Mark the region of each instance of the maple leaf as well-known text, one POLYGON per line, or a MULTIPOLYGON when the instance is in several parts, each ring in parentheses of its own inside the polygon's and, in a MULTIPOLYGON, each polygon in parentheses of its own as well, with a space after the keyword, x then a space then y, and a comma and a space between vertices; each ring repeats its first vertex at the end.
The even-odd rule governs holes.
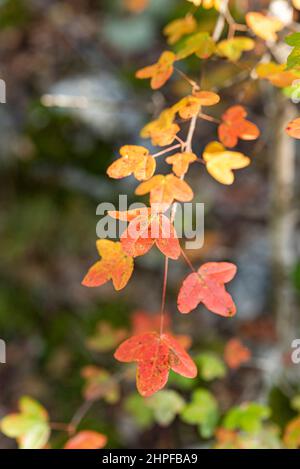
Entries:
POLYGON ((177 153, 173 155, 166 158, 167 163, 172 165, 173 172, 179 177, 185 175, 188 171, 190 164, 197 160, 197 156, 194 153, 190 152, 184 152, 182 153, 177 153))
POLYGON ((81 371, 81 376, 84 378, 86 382, 84 387, 83 394, 86 400, 92 400, 92 401, 103 398, 107 402, 111 404, 115 403, 119 400, 120 396, 120 391, 118 382, 113 375, 104 369, 92 365, 84 367, 81 371))
POLYGON ((289 123, 286 128, 286 131, 288 135, 294 138, 299 139, 300 139, 300 118, 296 118, 290 122, 289 123))
POLYGON ((220 56, 225 57, 233 61, 238 61, 241 57, 243 52, 252 50, 255 46, 255 42, 251 38, 243 37, 235 37, 228 39, 224 40, 218 43, 216 51, 220 56))
POLYGON ((120 238, 124 251, 129 255, 135 257, 141 256, 147 253, 152 247, 155 244, 164 255, 172 259, 178 259, 181 253, 180 246, 175 229, 169 218, 161 213, 148 209, 143 208, 125 212, 109 211, 110 216, 117 219, 129 221, 129 225, 120 238))
POLYGON ((164 85, 172 75, 174 70, 174 66, 173 65, 176 59, 176 57, 174 53, 170 51, 164 51, 161 55, 159 59, 155 64, 145 67, 141 69, 136 72, 136 78, 140 79, 144 79, 151 78, 151 89, 158 89, 164 85))
POLYGON ((216 46, 214 41, 210 35, 206 32, 199 32, 192 35, 187 38, 184 43, 179 50, 177 54, 177 59, 180 60, 185 58, 191 55, 196 54, 199 58, 204 59, 209 58, 215 51, 216 46))
POLYGON ((164 146, 172 144, 177 134, 180 130, 180 128, 174 121, 174 113, 172 109, 167 109, 162 112, 158 118, 144 126, 141 131, 140 134, 142 138, 151 138, 152 144, 155 146, 164 146))
POLYGON ((234 278, 237 269, 235 265, 227 262, 211 262, 203 265, 195 272, 189 275, 184 281, 179 292, 178 299, 178 308, 181 313, 185 314, 189 313, 197 307, 201 302, 205 305, 207 309, 216 314, 226 317, 234 316, 236 312, 236 308, 231 296, 226 290, 224 284, 230 281, 234 278))
POLYGON ((257 12, 248 12, 246 15, 246 22, 249 28, 259 37, 267 41, 271 41, 275 42, 277 39, 277 35, 276 33, 280 31, 284 28, 284 24, 276 17, 272 16, 267 16, 261 13, 257 12))
POLYGON ((162 389, 166 385, 168 378, 170 369, 183 376, 189 378, 194 378, 197 374, 197 367, 185 350, 170 334, 164 334, 160 335, 154 332, 147 333, 134 336, 127 340, 119 346, 114 355, 117 360, 123 362, 137 362, 137 389, 142 396, 147 397, 162 389))
POLYGON ((140 184, 136 189, 135 194, 138 195, 144 195, 150 192, 150 205, 154 204, 158 209, 162 207, 164 212, 171 204, 175 200, 182 202, 190 202, 193 198, 193 191, 187 183, 172 174, 168 174, 167 176, 161 175, 154 176, 149 180, 140 184))
POLYGON ((142 146, 130 145, 125 145, 120 150, 121 158, 112 163, 107 170, 108 176, 112 178, 117 179, 129 176, 129 175, 134 174, 135 178, 140 181, 146 180, 152 177, 155 171, 156 167, 156 163, 155 158, 149 154, 149 150, 142 146))
POLYGON ((224 353, 224 359, 227 364, 229 368, 236 369, 240 367, 240 365, 250 360, 251 356, 251 351, 247 347, 243 345, 241 341, 238 339, 233 338, 228 341, 225 348, 224 353))
POLYGON ((46 445, 50 435, 50 429, 48 413, 44 407, 38 402, 27 396, 23 396, 19 402, 19 408, 20 412, 7 415, 1 421, 1 431, 7 436, 11 438, 16 438, 20 449, 41 449, 46 445))
POLYGON ((234 181, 234 176, 233 169, 241 169, 247 167, 251 162, 249 158, 242 153, 226 150, 224 146, 220 143, 216 141, 217 142, 212 142, 206 146, 203 154, 203 158, 206 164, 207 170, 211 176, 219 182, 226 185, 231 185, 234 181))
POLYGON ((95 263, 89 270, 87 274, 82 281, 82 285, 89 287, 95 287, 100 286, 111 280, 112 280, 115 290, 121 290, 126 286, 132 274, 134 265, 132 257, 128 256, 124 251, 121 243, 103 239, 96 242, 97 249, 101 257, 101 260, 95 263))
POLYGON ((187 96, 183 98, 171 108, 175 115, 178 111, 180 117, 184 119, 189 119, 199 114, 200 110, 202 106, 211 106, 217 104, 220 100, 220 96, 213 92, 205 91, 197 91, 193 95, 187 96))
POLYGON ((274 62, 267 63, 263 63, 259 64, 256 68, 256 72, 259 78, 266 79, 275 86, 281 88, 287 87, 293 84, 293 82, 299 78, 293 71, 287 70, 285 64, 278 64, 274 62))
POLYGON ((83 430, 78 433, 66 442, 64 449, 70 450, 95 449, 101 449, 106 445, 107 441, 107 437, 100 433, 90 430, 83 430))
POLYGON ((260 132, 257 126, 246 119, 247 113, 244 107, 237 105, 229 108, 222 116, 222 122, 218 129, 219 138, 222 143, 227 147, 231 148, 237 145, 239 138, 245 140, 254 140, 258 138, 260 132))
POLYGON ((183 18, 177 19, 173 21, 166 25, 163 31, 167 38, 167 42, 172 45, 176 43, 179 40, 185 35, 192 33, 197 29, 197 23, 194 17, 190 13, 183 18))

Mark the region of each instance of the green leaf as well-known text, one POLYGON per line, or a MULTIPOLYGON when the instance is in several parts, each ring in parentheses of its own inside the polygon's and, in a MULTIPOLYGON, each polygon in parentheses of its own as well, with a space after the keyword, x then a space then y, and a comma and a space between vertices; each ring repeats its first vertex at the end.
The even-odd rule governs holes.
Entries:
POLYGON ((241 430, 250 433, 254 433, 260 431, 262 428, 262 422, 270 417, 271 413, 270 408, 264 405, 253 402, 245 403, 239 406, 233 407, 227 414, 224 419, 223 426, 230 430, 241 430))
POLYGON ((203 388, 199 388, 193 393, 192 398, 192 402, 184 407, 181 413, 181 417, 184 422, 194 425, 198 425, 200 434, 204 438, 210 438, 213 434, 219 418, 219 413, 218 404, 214 396, 207 390, 203 388))
POLYGON ((199 368, 199 374, 202 379, 206 381, 211 381, 218 378, 223 378, 226 374, 226 367, 224 363, 216 354, 209 352, 205 352, 198 355, 195 359, 195 361, 199 368))
POLYGON ((154 414, 152 409, 146 404, 146 400, 137 393, 134 393, 127 397, 124 403, 124 408, 133 418, 136 423, 140 428, 145 429, 150 428, 154 421, 154 414))
POLYGON ((1 431, 7 436, 11 438, 16 438, 21 449, 39 449, 45 447, 50 435, 50 429, 48 419, 48 414, 45 408, 36 401, 29 397, 23 396, 19 402, 20 413, 11 414, 5 417, 1 421, 1 431))
POLYGON ((163 426, 167 426, 175 419, 176 415, 180 413, 183 408, 185 404, 184 400, 176 391, 172 390, 164 390, 157 393, 146 400, 148 406, 153 409, 154 415, 156 422, 163 426))
POLYGON ((294 48, 290 54, 287 59, 287 69, 289 69, 296 68, 300 66, 300 33, 293 33, 285 38, 286 43, 294 48))
POLYGON ((203 59, 208 58, 214 53, 216 47, 215 43, 209 33, 205 32, 201 32, 192 35, 187 38, 179 50, 176 55, 179 60, 183 59, 191 55, 196 54, 198 57, 203 59))
POLYGON ((295 46, 299 46, 300 47, 300 32, 291 34, 285 38, 285 42, 289 45, 295 47, 295 46))

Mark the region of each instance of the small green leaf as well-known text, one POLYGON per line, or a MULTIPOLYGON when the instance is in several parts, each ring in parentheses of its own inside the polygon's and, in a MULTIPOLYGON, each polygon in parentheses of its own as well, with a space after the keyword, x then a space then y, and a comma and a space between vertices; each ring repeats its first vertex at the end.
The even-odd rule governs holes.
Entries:
POLYGON ((196 54, 198 57, 203 59, 208 58, 214 53, 216 47, 215 43, 209 33, 205 32, 199 32, 188 37, 183 44, 179 50, 176 55, 179 60, 183 59, 191 55, 196 54))
POLYGON ((163 426, 167 426, 175 419, 176 415, 180 413, 183 408, 185 404, 184 400, 176 391, 172 390, 164 390, 157 393, 146 400, 147 404, 154 412, 154 417, 157 423, 163 426))
POLYGON ((262 422, 270 417, 271 411, 267 406, 253 402, 245 403, 239 406, 233 407, 227 414, 224 419, 223 426, 230 430, 237 430, 239 429, 249 433, 254 433, 260 431, 262 428, 262 422))
POLYGON ((181 417, 184 422, 194 425, 198 425, 200 434, 204 438, 210 438, 213 434, 219 418, 218 404, 212 393, 203 388, 199 388, 193 393, 192 398, 192 402, 184 407, 181 413, 181 417))
POLYGON ((140 428, 145 429, 150 428, 154 421, 154 414, 152 409, 146 404, 146 400, 137 393, 133 393, 125 399, 124 408, 133 418, 136 423, 140 428))
POLYGON ((203 380, 207 381, 211 381, 218 378, 223 378, 226 374, 226 367, 224 363, 216 354, 209 352, 205 352, 198 355, 195 359, 195 361, 199 368, 199 375, 203 380))

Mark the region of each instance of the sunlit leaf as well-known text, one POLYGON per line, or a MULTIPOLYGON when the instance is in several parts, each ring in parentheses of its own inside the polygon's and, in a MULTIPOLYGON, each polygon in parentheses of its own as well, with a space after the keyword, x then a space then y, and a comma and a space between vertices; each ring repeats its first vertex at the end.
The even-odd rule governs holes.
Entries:
POLYGON ((178 124, 174 123, 174 113, 172 109, 165 109, 160 115, 157 119, 145 125, 142 129, 140 133, 142 138, 151 138, 152 144, 155 146, 164 146, 172 144, 177 134, 181 130, 178 124))
POLYGON ((106 283, 110 280, 112 280, 115 290, 121 290, 126 286, 133 272, 133 259, 125 253, 120 242, 115 242, 104 239, 96 242, 97 249, 101 257, 101 260, 95 263, 89 270, 82 282, 82 285, 89 287, 95 287, 100 286, 106 283))
POLYGON ((156 162, 154 158, 150 155, 148 150, 145 147, 132 145, 125 145, 120 150, 121 158, 117 160, 108 167, 107 173, 109 177, 116 179, 124 178, 134 173, 135 178, 140 181, 146 180, 152 177, 155 171, 156 167, 156 162))
POLYGON ((193 33, 197 27, 197 23, 195 19, 192 15, 188 14, 183 18, 176 19, 166 25, 163 31, 167 37, 167 41, 170 45, 174 44, 184 36, 193 33))
POLYGON ((150 205, 155 204, 157 207, 161 206, 165 208, 171 205, 174 200, 182 202, 190 202, 193 198, 193 192, 189 185, 184 181, 177 177, 172 174, 166 175, 168 176, 158 175, 154 176, 149 180, 140 184, 137 188, 135 192, 136 195, 144 195, 150 192, 150 205))
POLYGON ((174 172, 176 176, 180 177, 186 174, 188 171, 190 164, 196 161, 197 160, 197 156, 193 153, 189 152, 185 152, 181 153, 177 153, 171 156, 166 158, 167 163, 172 165, 173 172, 174 172))
POLYGON ((258 127, 254 124, 246 119, 247 113, 243 106, 231 106, 222 116, 222 122, 219 126, 218 131, 219 138, 222 144, 227 147, 231 148, 237 145, 239 139, 250 141, 258 138, 260 133, 258 127))
POLYGON ((247 167, 250 163, 250 159, 243 154, 238 152, 227 150, 225 148, 221 143, 217 142, 212 142, 207 145, 204 151, 203 156, 204 162, 205 160, 207 170, 212 177, 222 184, 231 185, 234 181, 234 175, 233 170, 241 169, 247 167))
POLYGON ((246 14, 246 20, 247 24, 252 31, 259 37, 267 41, 277 41, 277 32, 281 31, 284 27, 284 23, 280 21, 277 17, 267 16, 261 13, 257 12, 250 12, 246 14))
POLYGON ((196 54, 199 58, 204 59, 209 58, 215 51, 216 46, 215 43, 211 37, 208 32, 200 32, 195 34, 188 37, 177 53, 177 59, 180 60, 185 58, 191 55, 196 54))
POLYGON ((238 61, 241 57, 243 52, 252 50, 255 46, 255 42, 250 38, 239 36, 241 37, 236 37, 224 40, 218 43, 216 51, 220 56, 225 57, 233 61, 238 61))
POLYGON ((174 69, 173 65, 176 59, 176 57, 174 53, 170 51, 164 51, 161 55, 157 63, 143 68, 136 72, 136 77, 140 79, 146 79, 151 78, 151 89, 157 89, 163 86, 168 80, 172 76, 174 69))

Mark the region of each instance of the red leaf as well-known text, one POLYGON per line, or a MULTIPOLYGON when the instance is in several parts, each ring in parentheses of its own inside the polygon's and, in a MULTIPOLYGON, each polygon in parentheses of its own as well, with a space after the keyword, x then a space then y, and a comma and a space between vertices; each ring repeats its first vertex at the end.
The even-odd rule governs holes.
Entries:
POLYGON ((226 290, 224 284, 232 280, 236 273, 236 265, 224 262, 216 263, 214 262, 205 264, 196 272, 191 274, 184 280, 178 296, 178 307, 180 312, 184 314, 189 313, 202 303, 211 311, 216 314, 226 317, 233 316, 236 312, 236 308, 231 296, 226 290))
POLYGON ((257 126, 251 122, 246 119, 247 113, 245 109, 241 106, 232 106, 223 114, 222 118, 222 122, 218 129, 219 139, 226 147, 231 148, 237 145, 239 138, 245 140, 254 140, 258 138, 260 132, 257 126))
POLYGON ((114 355, 116 359, 122 362, 130 362, 134 361, 138 363, 137 374, 137 386, 138 390, 142 396, 146 397, 151 395, 163 388, 167 382, 170 369, 186 377, 193 378, 197 375, 197 369, 195 364, 180 344, 169 334, 164 334, 160 335, 154 332, 134 336, 124 342, 119 346, 114 355))
POLYGON ((63 449, 98 449, 102 448, 106 445, 107 441, 107 437, 100 433, 93 431, 85 430, 80 432, 76 435, 67 441, 63 449))
POLYGON ((230 368, 235 369, 240 367, 240 365, 250 360, 251 356, 251 351, 247 347, 243 345, 239 339, 232 338, 234 339, 229 340, 225 348, 224 353, 224 357, 225 361, 230 368))

